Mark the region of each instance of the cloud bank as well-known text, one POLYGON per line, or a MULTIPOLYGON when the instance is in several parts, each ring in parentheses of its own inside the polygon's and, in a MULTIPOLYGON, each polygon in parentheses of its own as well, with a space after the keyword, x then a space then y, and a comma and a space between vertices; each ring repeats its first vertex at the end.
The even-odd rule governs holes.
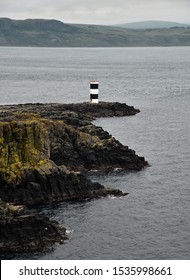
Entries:
POLYGON ((121 23, 145 20, 161 20, 176 21, 184 23, 190 23, 190 0, 131 0, 98 0, 94 1, 90 0, 49 0, 34 0, 30 1, 24 0, 0 0, 0 17, 9 17, 14 19, 41 18, 57 19, 64 22, 100 24, 110 24, 121 23))

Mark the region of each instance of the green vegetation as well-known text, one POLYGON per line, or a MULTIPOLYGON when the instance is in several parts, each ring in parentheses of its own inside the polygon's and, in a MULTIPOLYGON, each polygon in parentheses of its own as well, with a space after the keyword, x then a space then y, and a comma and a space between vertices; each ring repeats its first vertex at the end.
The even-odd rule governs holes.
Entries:
POLYGON ((4 122, 0 122, 0 174, 1 178, 9 183, 14 183, 18 181, 22 175, 25 170, 30 169, 34 169, 48 164, 48 159, 47 155, 48 151, 48 147, 46 127, 47 121, 42 119, 38 119, 38 116, 31 115, 33 116, 27 119, 22 119, 19 121, 4 122))
POLYGON ((0 46, 16 46, 63 47, 122 47, 145 46, 190 46, 190 27, 178 27, 154 29, 130 29, 111 26, 90 25, 74 24, 66 24, 56 20, 39 20, 35 19, 25 20, 13 20, 6 18, 0 18, 0 46))
POLYGON ((17 184, 24 179, 28 171, 36 171, 41 174, 50 174, 56 165, 50 158, 50 153, 53 144, 55 149, 60 148, 59 153, 63 152, 68 154, 72 161, 73 153, 76 157, 76 151, 80 154, 87 156, 90 153, 96 153, 96 151, 100 151, 100 152, 108 147, 116 147, 117 145, 115 138, 111 137, 102 140, 96 135, 92 135, 88 132, 83 132, 61 120, 50 120, 41 118, 39 114, 31 113, 13 113, 13 115, 7 120, 0 121, 0 181, 4 181, 10 184, 16 185, 17 184), (50 137, 52 132, 54 135, 53 139, 50 137))

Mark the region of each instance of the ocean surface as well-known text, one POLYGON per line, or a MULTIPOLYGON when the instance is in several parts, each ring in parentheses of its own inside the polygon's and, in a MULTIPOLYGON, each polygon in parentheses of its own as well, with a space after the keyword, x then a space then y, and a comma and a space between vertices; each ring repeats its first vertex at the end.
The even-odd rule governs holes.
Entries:
POLYGON ((89 101, 89 80, 96 79, 100 82, 99 99, 105 101, 113 101, 124 102, 139 108, 141 112, 135 116, 116 118, 107 118, 97 119, 94 124, 101 126, 121 142, 133 149, 148 160, 151 166, 139 172, 115 172, 103 175, 96 173, 89 175, 92 180, 100 182, 106 186, 122 189, 130 194, 126 197, 118 198, 110 197, 75 203, 62 203, 37 209, 67 227, 68 239, 64 245, 57 244, 52 249, 36 254, 8 256, 10 258, 23 259, 190 259, 190 112, 190 47, 142 48, 18 48, 0 47, 0 104, 5 104, 39 102, 56 102, 67 103, 89 101))

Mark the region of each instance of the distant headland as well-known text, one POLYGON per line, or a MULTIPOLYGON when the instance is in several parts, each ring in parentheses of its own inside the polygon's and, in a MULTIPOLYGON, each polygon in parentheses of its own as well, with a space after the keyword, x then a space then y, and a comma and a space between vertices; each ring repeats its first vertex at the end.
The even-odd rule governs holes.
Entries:
POLYGON ((190 46, 190 26, 176 23, 164 22, 148 22, 129 24, 124 24, 112 26, 108 26, 84 24, 72 24, 66 23, 56 20, 32 19, 20 20, 15 20, 7 18, 0 18, 0 46, 22 46, 29 47, 27 46, 40 47, 129 47, 174 46, 190 46))

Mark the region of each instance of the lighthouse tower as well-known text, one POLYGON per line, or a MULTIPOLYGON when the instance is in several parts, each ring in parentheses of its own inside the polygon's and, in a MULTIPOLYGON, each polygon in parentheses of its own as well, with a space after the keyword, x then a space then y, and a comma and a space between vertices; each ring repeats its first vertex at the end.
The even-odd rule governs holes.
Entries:
POLYGON ((94 80, 95 81, 91 81, 90 84, 90 102, 93 103, 98 103, 98 94, 99 82, 94 80))

